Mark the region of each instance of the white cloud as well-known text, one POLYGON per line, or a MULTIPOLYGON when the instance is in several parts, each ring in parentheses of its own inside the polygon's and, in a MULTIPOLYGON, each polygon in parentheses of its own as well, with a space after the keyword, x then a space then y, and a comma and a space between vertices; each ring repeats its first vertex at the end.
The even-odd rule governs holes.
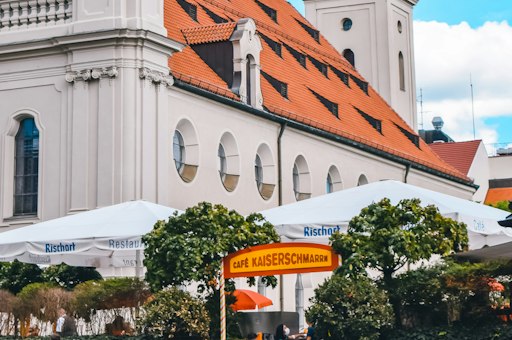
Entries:
POLYGON ((451 26, 445 23, 416 21, 414 26, 415 42, 416 76, 417 90, 423 89, 424 129, 432 129, 431 121, 433 116, 441 116, 445 122, 443 130, 457 141, 473 139, 473 123, 471 102, 470 73, 473 81, 476 137, 483 139, 484 143, 509 142, 512 136, 498 136, 493 126, 486 126, 483 119, 491 117, 508 116, 512 115, 512 27, 506 22, 488 22, 477 28, 471 28, 466 22, 451 26))

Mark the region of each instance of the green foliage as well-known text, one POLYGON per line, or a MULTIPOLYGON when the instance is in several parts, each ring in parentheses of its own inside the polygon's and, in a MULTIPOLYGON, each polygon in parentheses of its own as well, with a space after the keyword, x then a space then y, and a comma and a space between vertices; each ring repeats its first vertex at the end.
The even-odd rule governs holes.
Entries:
POLYGON ((17 259, 9 263, 0 263, 0 289, 4 289, 9 291, 14 294, 18 294, 25 286, 31 283, 42 282, 43 280, 41 276, 42 271, 36 264, 28 264, 20 262, 17 259))
POLYGON ((493 204, 492 203, 490 204, 489 205, 496 208, 507 211, 512 212, 512 209, 509 201, 500 201, 493 204))
POLYGON ((157 292, 151 301, 144 306, 145 314, 139 322, 139 326, 143 332, 152 335, 161 336, 166 339, 170 339, 182 336, 197 336, 203 339, 208 339, 208 331, 209 317, 203 302, 200 300, 191 296, 189 293, 173 287, 157 292))
POLYGON ((58 308, 62 307, 69 310, 70 303, 72 298, 70 293, 61 288, 57 287, 50 283, 33 283, 25 286, 18 294, 18 302, 15 306, 14 313, 21 319, 30 317, 31 315, 42 321, 55 321, 58 317, 57 312, 58 308))
POLYGON ((470 325, 466 324, 458 324, 451 326, 437 326, 426 328, 416 328, 404 330, 395 330, 389 333, 384 339, 385 340, 464 340, 508 340, 512 339, 512 326, 508 324, 504 324, 496 321, 491 321, 486 323, 474 323, 470 325))
POLYGON ((144 281, 134 278, 113 278, 111 279, 93 281, 89 281, 78 284, 73 291, 74 296, 73 303, 73 309, 78 317, 83 317, 86 321, 90 321, 92 316, 99 310, 104 309, 113 309, 127 307, 137 307, 142 305, 150 296, 150 292, 144 281))
POLYGON ((58 284, 58 285, 67 289, 72 289, 78 284, 86 281, 93 280, 101 280, 102 278, 101 274, 97 272, 95 268, 87 267, 79 267, 71 266, 64 264, 54 265, 50 266, 43 271, 42 276, 43 280, 47 282, 54 282, 58 284))
MULTIPOLYGON (((194 281, 199 283, 199 291, 214 290, 216 286, 220 269, 221 259, 228 254, 250 246, 278 242, 279 238, 272 225, 264 220, 260 214, 252 214, 245 218, 233 210, 229 210, 223 206, 204 202, 186 210, 182 215, 172 216, 167 222, 159 221, 155 226, 152 232, 143 237, 146 246, 144 263, 147 268, 146 279, 154 291, 170 285, 179 285, 194 281)), ((272 284, 276 283, 275 279, 267 282, 272 284)))
POLYGON ((421 207, 418 199, 403 199, 395 206, 391 204, 389 199, 385 198, 378 203, 374 203, 363 209, 360 214, 351 220, 346 234, 336 233, 331 237, 333 248, 342 255, 345 269, 359 271, 369 267, 383 272, 384 276, 389 276, 409 262, 413 263, 423 259, 429 259, 433 254, 446 255, 454 251, 458 252, 467 248, 468 241, 466 227, 463 223, 458 223, 439 214, 438 209, 434 206, 421 207))
POLYGON ((379 289, 373 281, 365 276, 349 277, 335 274, 315 290, 315 297, 311 299, 312 304, 306 313, 308 319, 314 322, 317 335, 319 339, 378 339, 382 331, 391 328, 393 323, 393 312, 385 292, 379 289))

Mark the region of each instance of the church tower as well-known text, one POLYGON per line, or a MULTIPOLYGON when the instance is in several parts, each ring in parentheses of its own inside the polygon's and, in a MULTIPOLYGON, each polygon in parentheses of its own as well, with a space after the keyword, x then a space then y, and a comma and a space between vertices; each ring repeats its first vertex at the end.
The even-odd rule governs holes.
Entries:
POLYGON ((413 129, 417 130, 416 96, 413 39, 413 7, 420 0, 304 0, 306 17, 330 42, 364 76, 379 93, 393 108, 413 129))

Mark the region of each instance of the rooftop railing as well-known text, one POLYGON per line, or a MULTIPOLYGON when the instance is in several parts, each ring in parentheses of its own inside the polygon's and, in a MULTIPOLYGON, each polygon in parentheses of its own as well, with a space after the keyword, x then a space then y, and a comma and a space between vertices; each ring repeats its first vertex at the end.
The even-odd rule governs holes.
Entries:
POLYGON ((67 23, 72 20, 72 0, 0 0, 0 32, 15 31, 32 28, 55 26, 67 23))

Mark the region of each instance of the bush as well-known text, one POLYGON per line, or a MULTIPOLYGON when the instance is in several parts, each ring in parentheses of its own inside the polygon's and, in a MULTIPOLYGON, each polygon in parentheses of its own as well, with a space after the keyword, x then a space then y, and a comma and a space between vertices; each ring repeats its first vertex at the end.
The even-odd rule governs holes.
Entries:
POLYGON ((137 278, 114 278, 112 279, 93 281, 89 281, 78 284, 73 291, 74 296, 73 307, 77 316, 82 318, 89 323, 92 316, 96 314, 97 310, 124 308, 132 308, 141 306, 150 296, 150 292, 145 283, 137 278))
POLYGON ((392 308, 384 291, 380 290, 373 281, 365 276, 360 276, 355 279, 346 277, 336 274, 315 290, 315 296, 311 301, 312 305, 306 312, 307 318, 315 323, 315 332, 319 338, 332 339, 378 339, 382 331, 386 330, 392 327, 394 320, 392 308))
POLYGON ((145 314, 139 322, 139 326, 143 333, 157 336, 161 336, 168 339, 191 336, 197 337, 200 339, 208 339, 209 323, 210 319, 204 304, 201 300, 193 297, 187 292, 179 290, 173 287, 159 292, 154 295, 153 299, 144 306, 145 314))
POLYGON ((60 306, 68 310, 72 298, 71 293, 47 283, 33 283, 24 287, 18 295, 18 303, 16 303, 14 310, 15 315, 21 319, 28 319, 31 315, 44 322, 48 321, 53 322, 58 318, 57 310, 60 306))

